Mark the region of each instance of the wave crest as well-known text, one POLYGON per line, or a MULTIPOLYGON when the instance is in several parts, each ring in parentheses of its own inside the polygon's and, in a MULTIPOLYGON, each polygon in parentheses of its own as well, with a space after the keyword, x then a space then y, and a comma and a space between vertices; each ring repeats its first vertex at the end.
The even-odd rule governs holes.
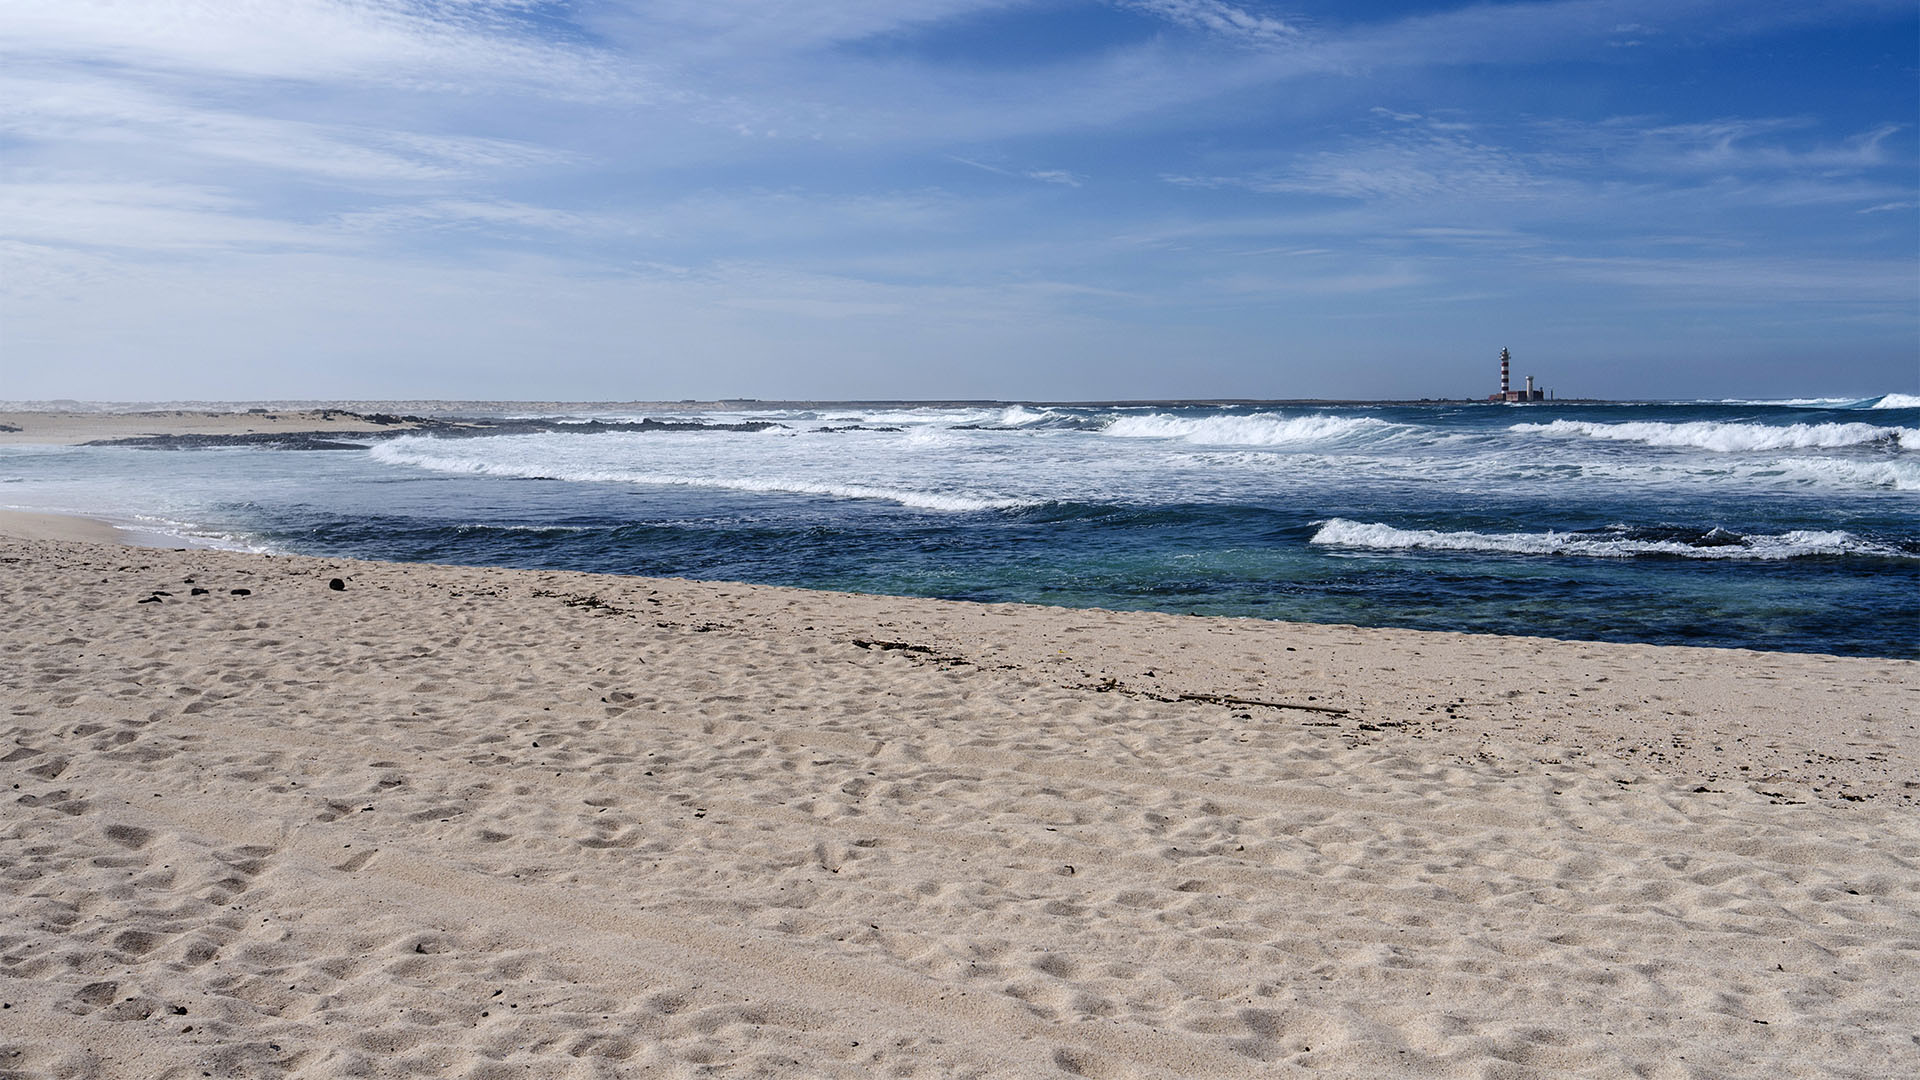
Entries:
POLYGON ((1385 434, 1405 430, 1404 426, 1369 417, 1344 417, 1317 415, 1292 418, 1263 413, 1241 416, 1178 417, 1162 413, 1114 418, 1102 431, 1106 435, 1125 438, 1168 438, 1209 445, 1270 445, 1324 441, 1385 434))
POLYGON ((1911 559, 1917 556, 1892 546, 1860 538, 1848 532, 1796 530, 1780 534, 1739 535, 1715 528, 1684 539, 1635 536, 1633 530, 1618 529, 1602 532, 1490 533, 1396 528, 1388 525, 1335 518, 1324 522, 1309 542, 1318 545, 1392 551, 1411 550, 1477 551, 1513 554, 1623 558, 1658 556, 1702 559, 1773 561, 1812 556, 1855 556, 1911 559))
POLYGON ((585 466, 555 466, 551 464, 450 455, 432 439, 404 437, 374 446, 369 452, 375 460, 439 472, 586 483, 607 483, 700 488, 758 493, 804 494, 838 498, 886 501, 913 508, 953 512, 1020 509, 1042 504, 1038 500, 992 497, 971 493, 943 492, 824 482, 784 476, 721 476, 585 466))
POLYGON ((1846 423, 1795 424, 1783 426, 1721 421, 1600 423, 1588 421, 1556 420, 1546 424, 1526 423, 1512 425, 1508 430, 1518 434, 1583 437, 1667 447, 1690 447, 1722 453, 1787 449, 1829 449, 1887 444, 1906 449, 1920 449, 1920 429, 1884 426, 1856 422, 1846 423))

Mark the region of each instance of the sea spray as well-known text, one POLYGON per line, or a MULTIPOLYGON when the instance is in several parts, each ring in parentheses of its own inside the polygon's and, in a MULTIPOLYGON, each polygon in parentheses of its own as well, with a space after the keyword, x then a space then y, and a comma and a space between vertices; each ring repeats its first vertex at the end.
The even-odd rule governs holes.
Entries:
POLYGON ((1853 423, 1838 423, 1773 425, 1738 422, 1648 422, 1602 423, 1561 419, 1545 423, 1523 423, 1511 425, 1510 432, 1560 437, 1584 437, 1665 447, 1684 447, 1726 453, 1787 449, 1827 449, 1881 445, 1910 450, 1920 449, 1920 429, 1853 423))

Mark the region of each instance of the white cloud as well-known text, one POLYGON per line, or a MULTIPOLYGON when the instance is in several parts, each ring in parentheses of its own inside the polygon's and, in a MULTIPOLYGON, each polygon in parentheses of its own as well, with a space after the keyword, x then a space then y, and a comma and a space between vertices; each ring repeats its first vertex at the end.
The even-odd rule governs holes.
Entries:
POLYGON ((635 72, 614 58, 584 46, 540 41, 521 24, 527 5, 519 0, 276 0, 272 4, 235 0, 10 0, 0 7, 0 55, 17 64, 58 61, 254 79, 323 81, 344 80, 469 93, 476 85, 509 85, 566 96, 600 99, 633 97, 644 89, 635 72))
POLYGON ((947 155, 948 159, 979 170, 1011 178, 1022 178, 1061 186, 1078 187, 1083 186, 1084 178, 1069 170, 1057 169, 1036 169, 1016 170, 957 155, 947 155))
POLYGON ((1539 161, 1533 156, 1420 123, 1335 149, 1290 155, 1289 164, 1277 170, 1243 175, 1166 177, 1169 182, 1191 187, 1238 187, 1267 194, 1302 194, 1364 201, 1476 203, 1530 201, 1556 193, 1561 184, 1541 172, 1539 161))
POLYGON ((1079 175, 1066 170, 1033 170, 1023 174, 1028 178, 1047 183, 1073 187, 1081 187, 1085 181, 1079 175))
POLYGON ((743 0, 653 0, 643 6, 589 8, 581 17, 596 33, 618 39, 628 48, 700 56, 805 52, 907 31, 969 16, 1020 6, 1023 0, 743 0))
POLYGON ((641 235, 635 221, 615 215, 583 213, 507 200, 441 198, 339 214, 334 223, 347 233, 373 236, 419 229, 474 229, 498 232, 540 231, 600 238, 641 235))
POLYGON ((232 195, 211 188, 157 183, 103 182, 56 176, 0 180, 0 238, 24 245, 13 250, 16 259, 48 245, 63 245, 144 255, 218 255, 252 251, 325 248, 333 243, 314 230, 249 213, 247 207, 232 195))
POLYGON ((155 161, 244 164, 312 178, 338 181, 407 182, 442 180, 486 170, 558 163, 569 159, 565 153, 520 142, 494 138, 426 134, 336 123, 325 124, 195 105, 154 93, 131 82, 76 76, 47 77, 0 77, 0 131, 28 140, 69 161, 81 147, 94 147, 100 165, 154 165, 155 161))
POLYGON ((1290 44, 1298 40, 1302 33, 1297 27, 1281 19, 1255 13, 1221 0, 1122 0, 1124 6, 1146 11, 1180 24, 1256 45, 1290 44))
POLYGON ((1626 120, 1527 122, 1492 128, 1375 108, 1371 114, 1393 121, 1365 134, 1349 136, 1336 148, 1290 153, 1281 167, 1235 174, 1169 174, 1164 181, 1192 188, 1237 188, 1262 194, 1319 196, 1349 200, 1382 209, 1455 210, 1532 224, 1654 217, 1677 221, 1723 215, 1734 208, 1878 204, 1909 190, 1887 172, 1898 166, 1885 144, 1901 127, 1883 124, 1835 143, 1793 148, 1777 138, 1807 126, 1804 121, 1776 118, 1728 119, 1706 124, 1657 125, 1640 118, 1626 120))
POLYGON ((1860 172, 1889 163, 1885 141, 1903 129, 1903 125, 1881 124, 1838 141, 1797 148, 1787 145, 1785 139, 1814 125, 1806 118, 1769 117, 1765 118, 1730 118, 1708 122, 1664 125, 1641 128, 1622 122, 1592 126, 1573 137, 1604 147, 1622 165, 1647 171, 1715 173, 1817 171, 1860 172))

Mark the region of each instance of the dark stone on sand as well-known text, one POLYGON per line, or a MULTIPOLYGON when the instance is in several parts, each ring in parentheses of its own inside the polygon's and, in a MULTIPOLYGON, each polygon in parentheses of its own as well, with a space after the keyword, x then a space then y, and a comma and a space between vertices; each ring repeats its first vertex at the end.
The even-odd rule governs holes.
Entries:
POLYGON ((201 587, 195 587, 190 590, 190 595, 195 595, 195 596, 208 594, 211 590, 201 587))
POLYGON ((137 601, 139 604, 154 603, 161 603, 163 602, 161 598, 157 596, 149 596, 137 601))
POLYGON ((345 582, 339 578, 331 578, 328 584, 329 589, 333 591, 344 591, 346 587, 345 582))
POLYGON ((251 590, 244 588, 236 588, 230 590, 230 595, 239 596, 246 596, 251 594, 251 590))

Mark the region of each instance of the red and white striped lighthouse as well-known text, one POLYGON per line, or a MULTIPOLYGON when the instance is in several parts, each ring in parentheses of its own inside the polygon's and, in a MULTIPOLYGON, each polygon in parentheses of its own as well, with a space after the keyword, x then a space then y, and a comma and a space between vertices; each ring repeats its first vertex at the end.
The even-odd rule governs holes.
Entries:
POLYGON ((1503 399, 1508 395, 1510 388, 1509 372, 1510 356, 1508 349, 1503 347, 1500 356, 1500 394, 1503 399))

